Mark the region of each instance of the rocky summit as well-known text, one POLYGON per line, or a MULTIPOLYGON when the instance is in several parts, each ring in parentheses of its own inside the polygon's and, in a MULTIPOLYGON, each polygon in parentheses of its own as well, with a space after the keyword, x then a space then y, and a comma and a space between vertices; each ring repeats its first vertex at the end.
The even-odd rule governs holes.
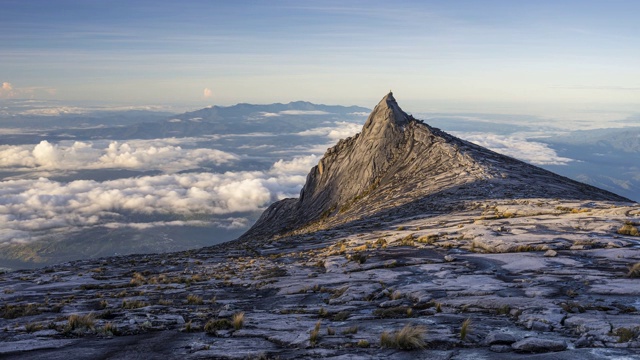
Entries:
POLYGON ((274 203, 241 239, 248 239, 289 233, 293 230, 310 231, 333 227, 364 218, 387 218, 389 213, 411 217, 427 210, 449 210, 458 208, 471 200, 504 199, 556 198, 578 200, 630 201, 615 194, 566 178, 455 137, 415 119, 400 108, 390 92, 378 104, 368 118, 361 132, 355 136, 341 141, 327 151, 322 159, 310 172, 298 199, 287 199, 274 203))
POLYGON ((392 358, 405 359, 640 359, 640 205, 606 191, 582 184, 461 140, 419 121, 402 111, 390 93, 372 111, 361 133, 332 147, 309 174, 299 199, 285 199, 270 206, 253 228, 237 240, 214 247, 169 254, 127 256, 72 262, 35 270, 0 274, 0 357, 8 359, 182 359, 325 358, 348 359, 392 358))

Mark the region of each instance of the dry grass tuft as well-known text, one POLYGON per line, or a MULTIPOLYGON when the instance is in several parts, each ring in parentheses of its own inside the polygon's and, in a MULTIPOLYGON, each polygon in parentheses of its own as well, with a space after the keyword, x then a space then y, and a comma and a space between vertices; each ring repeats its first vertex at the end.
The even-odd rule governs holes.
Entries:
POLYGON ((187 304, 196 305, 202 305, 203 303, 203 298, 199 296, 193 294, 189 294, 187 297, 187 304))
POLYGON ((69 316, 67 323, 63 332, 67 333, 75 330, 86 331, 91 331, 95 329, 95 317, 93 313, 82 315, 73 314, 69 316))
POLYGON ((243 327, 245 314, 244 312, 240 312, 235 314, 234 314, 232 318, 232 325, 235 330, 239 330, 243 327))
POLYGON ((227 319, 210 319, 204 326, 204 331, 209 334, 215 334, 217 330, 220 330, 229 329, 233 327, 232 323, 227 319))
POLYGON ((317 321, 319 322, 316 322, 314 329, 310 331, 310 336, 309 341, 311 346, 316 346, 320 336, 320 331, 321 321, 317 321))
POLYGON ((408 324, 398 331, 390 333, 386 331, 382 333, 380 340, 380 345, 385 348, 393 348, 405 350, 423 349, 427 346, 424 337, 427 329, 423 326, 416 326, 408 324))
POLYGON ((627 277, 634 278, 640 278, 640 263, 635 263, 637 264, 632 265, 627 275, 627 277))
POLYGON ((640 236, 640 233, 633 223, 629 222, 625 222, 625 223, 622 227, 617 230, 617 233, 623 235, 636 236, 640 236))
POLYGON ((464 320, 461 326, 460 335, 461 340, 465 340, 466 338, 469 333, 471 324, 472 323, 470 318, 468 318, 464 320))

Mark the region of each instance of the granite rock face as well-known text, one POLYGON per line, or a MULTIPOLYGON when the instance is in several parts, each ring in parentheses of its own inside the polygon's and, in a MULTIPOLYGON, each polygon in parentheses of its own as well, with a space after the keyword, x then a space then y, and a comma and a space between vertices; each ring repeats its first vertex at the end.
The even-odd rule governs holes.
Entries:
POLYGON ((274 203, 242 238, 268 237, 297 230, 312 231, 347 223, 355 219, 379 215, 392 208, 403 211, 402 206, 409 203, 429 208, 452 209, 461 201, 473 199, 520 198, 549 198, 630 201, 617 195, 558 175, 457 138, 415 119, 400 108, 390 92, 375 107, 359 134, 343 140, 328 150, 316 166, 312 168, 298 199, 287 199, 274 203))

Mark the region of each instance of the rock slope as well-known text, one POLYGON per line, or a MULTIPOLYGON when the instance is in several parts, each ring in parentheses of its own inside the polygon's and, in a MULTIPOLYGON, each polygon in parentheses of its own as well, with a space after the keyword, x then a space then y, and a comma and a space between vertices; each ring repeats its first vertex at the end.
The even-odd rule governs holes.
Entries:
POLYGON ((128 256, 63 264, 43 269, 0 274, 0 358, 5 359, 295 359, 304 358, 365 359, 585 359, 636 359, 640 351, 640 238, 624 234, 640 227, 640 207, 617 203, 584 201, 572 202, 544 199, 474 202, 476 208, 390 222, 321 231, 272 240, 258 246, 248 242, 229 243, 217 247, 172 254, 128 256), (413 341, 391 342, 406 325, 414 330, 413 341))
POLYGON ((341 141, 326 152, 324 156, 310 172, 298 199, 285 199, 270 206, 259 220, 242 238, 247 239, 270 236, 289 232, 306 227, 313 230, 344 224, 356 219, 384 214, 386 210, 409 213, 419 211, 419 207, 449 210, 465 201, 473 199, 526 198, 549 198, 630 201, 622 197, 588 185, 580 183, 465 141, 418 121, 401 109, 390 92, 375 107, 359 134, 341 141))

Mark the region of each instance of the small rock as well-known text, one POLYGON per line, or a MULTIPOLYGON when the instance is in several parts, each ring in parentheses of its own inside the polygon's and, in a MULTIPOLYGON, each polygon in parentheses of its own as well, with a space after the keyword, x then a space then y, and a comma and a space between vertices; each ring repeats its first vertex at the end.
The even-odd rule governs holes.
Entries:
POLYGON ((451 255, 445 255, 444 258, 444 260, 448 262, 452 262, 456 260, 457 258, 451 255))
POLYGON ((551 249, 547 250, 544 254, 545 257, 555 257, 557 256, 557 252, 551 249))
POLYGON ((518 352, 539 353, 549 352, 556 351, 563 351, 567 349, 567 345, 565 341, 557 340, 553 340, 540 338, 530 337, 531 338, 526 338, 512 344, 511 346, 514 350, 518 352))
POLYGON ((504 332, 496 331, 492 331, 494 332, 489 333, 485 339, 485 345, 492 345, 503 344, 509 345, 516 342, 516 338, 512 334, 504 332))

